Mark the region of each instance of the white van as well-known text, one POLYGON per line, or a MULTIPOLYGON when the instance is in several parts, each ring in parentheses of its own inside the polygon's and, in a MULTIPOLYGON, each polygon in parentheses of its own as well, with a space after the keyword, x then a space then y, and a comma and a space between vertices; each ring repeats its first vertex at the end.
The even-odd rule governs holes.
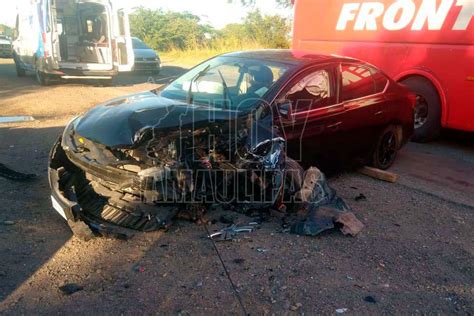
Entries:
POLYGON ((13 42, 13 54, 18 76, 24 76, 26 71, 35 71, 39 84, 48 85, 51 79, 59 78, 66 79, 99 79, 107 83, 119 72, 131 71, 134 65, 134 55, 127 12, 123 8, 116 5, 117 1, 109 0, 19 0, 15 32, 13 42))

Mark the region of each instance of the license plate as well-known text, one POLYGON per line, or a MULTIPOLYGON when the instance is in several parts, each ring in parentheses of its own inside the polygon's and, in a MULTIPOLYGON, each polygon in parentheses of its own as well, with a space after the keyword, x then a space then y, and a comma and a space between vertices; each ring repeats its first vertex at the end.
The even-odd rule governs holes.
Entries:
POLYGON ((51 196, 52 204, 53 208, 66 220, 67 220, 67 218, 64 210, 60 205, 54 196, 51 196))

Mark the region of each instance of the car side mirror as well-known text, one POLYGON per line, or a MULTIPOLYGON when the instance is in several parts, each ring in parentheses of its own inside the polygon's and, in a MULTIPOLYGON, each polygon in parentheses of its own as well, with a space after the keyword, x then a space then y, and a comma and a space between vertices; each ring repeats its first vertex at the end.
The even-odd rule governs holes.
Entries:
POLYGON ((292 116, 292 104, 290 100, 283 100, 279 102, 278 101, 277 106, 278 112, 280 116, 281 117, 285 119, 290 120, 292 116))

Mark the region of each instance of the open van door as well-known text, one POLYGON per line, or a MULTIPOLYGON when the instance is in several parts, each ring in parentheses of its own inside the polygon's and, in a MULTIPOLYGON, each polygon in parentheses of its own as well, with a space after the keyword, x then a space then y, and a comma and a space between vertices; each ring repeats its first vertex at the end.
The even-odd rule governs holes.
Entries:
POLYGON ((132 43, 128 13, 122 8, 116 10, 114 17, 115 32, 114 37, 114 64, 117 68, 119 72, 123 72, 132 71, 134 64, 134 53, 132 43))

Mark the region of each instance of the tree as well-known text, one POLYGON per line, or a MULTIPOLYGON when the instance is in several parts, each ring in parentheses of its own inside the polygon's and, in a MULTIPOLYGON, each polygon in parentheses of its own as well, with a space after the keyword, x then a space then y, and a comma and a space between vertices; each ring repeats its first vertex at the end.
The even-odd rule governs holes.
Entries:
POLYGON ((140 8, 130 17, 131 34, 141 39, 151 47, 156 50, 166 51, 172 49, 190 49, 199 47, 207 41, 206 35, 213 32, 213 28, 207 25, 200 24, 200 18, 190 13, 164 12, 161 10, 155 10, 140 8))
POLYGON ((244 27, 246 31, 247 35, 266 48, 288 48, 289 44, 289 38, 288 38, 291 28, 287 19, 277 15, 272 16, 268 15, 263 16, 259 10, 255 10, 247 15, 244 22, 244 27))
POLYGON ((230 24, 221 30, 216 30, 208 25, 203 25, 198 17, 190 13, 165 12, 158 10, 140 8, 130 17, 131 31, 132 35, 141 39, 155 50, 166 51, 174 49, 184 50, 204 48, 212 48, 229 50, 260 47, 265 48, 287 48, 289 44, 290 25, 287 19, 278 15, 263 15, 259 10, 255 10, 248 14, 241 24, 230 24))
POLYGON ((10 27, 6 25, 2 24, 0 24, 0 34, 3 34, 8 36, 11 37, 13 36, 13 29, 10 27))
MULTIPOLYGON (((289 7, 292 5, 291 0, 275 0, 278 6, 279 5, 281 7, 289 7)), ((240 0, 241 4, 245 6, 251 6, 255 5, 257 0, 240 0)), ((228 0, 229 3, 231 3, 235 2, 235 0, 228 0)))

